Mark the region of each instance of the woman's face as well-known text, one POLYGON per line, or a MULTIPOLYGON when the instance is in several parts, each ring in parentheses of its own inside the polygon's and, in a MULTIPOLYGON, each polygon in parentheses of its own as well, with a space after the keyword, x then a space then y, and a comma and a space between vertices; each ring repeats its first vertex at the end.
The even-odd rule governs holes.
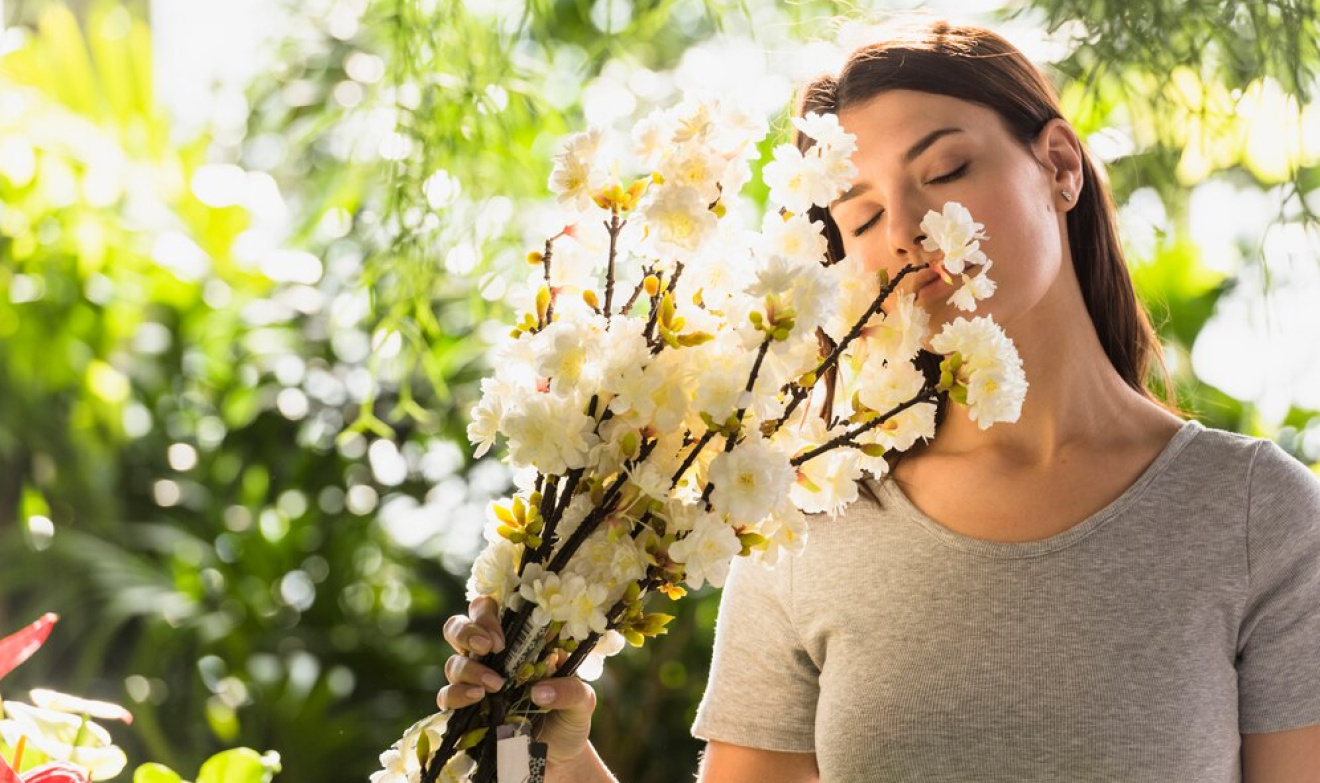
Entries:
MULTIPOLYGON (((909 90, 892 90, 837 113, 841 126, 858 138, 854 161, 859 171, 852 188, 830 206, 848 255, 860 255, 869 271, 887 270, 892 278, 904 265, 938 260, 939 254, 922 249, 920 222, 928 210, 940 211, 950 199, 964 204, 989 238, 980 247, 994 264, 988 273, 998 289, 969 314, 946 302, 954 288, 939 280, 933 269, 907 274, 898 290, 911 293, 933 278, 937 280, 918 293, 918 303, 929 311, 933 329, 954 317, 992 314, 1003 327, 1031 308, 1049 291, 1063 264, 1067 245, 1063 210, 1070 205, 1061 199, 1060 190, 1069 188, 1076 204, 1080 173, 1074 178, 1067 139, 1075 138, 1062 120, 1054 120, 1028 150, 1012 138, 998 114, 987 106, 946 96, 909 90)), ((966 274, 981 273, 979 268, 967 267, 966 274)))

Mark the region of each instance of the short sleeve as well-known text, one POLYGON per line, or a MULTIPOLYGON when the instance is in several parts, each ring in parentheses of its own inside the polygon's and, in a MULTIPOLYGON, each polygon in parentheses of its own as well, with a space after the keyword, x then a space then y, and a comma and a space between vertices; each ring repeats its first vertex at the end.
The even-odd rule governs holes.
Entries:
POLYGON ((814 729, 820 672, 801 644, 790 615, 792 557, 781 557, 779 565, 772 569, 756 560, 741 556, 734 559, 722 591, 715 628, 713 654, 707 686, 690 731, 693 737, 770 750, 790 752, 814 751, 814 729))
POLYGON ((1320 479, 1272 441, 1264 440, 1254 449, 1248 480, 1247 559, 1248 593, 1238 637, 1239 728, 1242 733, 1262 733, 1287 730, 1320 723, 1320 479))

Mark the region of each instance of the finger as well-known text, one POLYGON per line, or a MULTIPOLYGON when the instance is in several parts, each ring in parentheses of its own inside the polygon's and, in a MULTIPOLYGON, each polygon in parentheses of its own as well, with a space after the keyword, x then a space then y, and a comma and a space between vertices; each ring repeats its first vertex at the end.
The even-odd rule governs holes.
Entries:
POLYGON ((481 653, 489 650, 489 639, 483 634, 474 634, 474 630, 479 630, 466 615, 454 615, 447 620, 442 630, 443 638, 459 653, 467 653, 474 650, 481 653), (476 649, 484 646, 486 650, 476 649))
POLYGON ((437 695, 437 705, 442 709, 456 709, 474 704, 480 701, 486 693, 484 689, 478 686, 458 684, 452 684, 441 689, 437 695))
POLYGON ((472 623, 484 630, 492 642, 491 652, 501 652, 504 648, 504 638, 500 623, 498 603, 489 596, 477 596, 470 604, 469 615, 472 623))
POLYGON ((478 685, 491 692, 498 691, 503 687, 505 680, 497 671, 481 664, 475 660, 462 655, 454 655, 447 660, 444 669, 447 679, 454 684, 478 685))
POLYGON ((562 677, 543 680, 534 685, 531 693, 533 702, 540 706, 556 710, 566 710, 578 713, 588 721, 596 706, 596 696, 594 691, 587 683, 576 677, 562 677))
POLYGON ((492 642, 490 635, 487 631, 464 615, 454 615, 447 620, 442 632, 444 637, 457 652, 464 653, 474 652, 483 655, 491 651, 492 642))

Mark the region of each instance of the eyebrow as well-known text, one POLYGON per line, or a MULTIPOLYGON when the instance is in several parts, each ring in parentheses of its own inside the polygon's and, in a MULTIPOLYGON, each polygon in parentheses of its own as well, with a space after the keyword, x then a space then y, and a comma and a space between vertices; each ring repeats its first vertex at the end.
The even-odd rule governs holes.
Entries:
MULTIPOLYGON (((905 165, 912 162, 923 153, 939 139, 949 134, 964 132, 960 127, 943 127, 929 133, 912 145, 903 155, 903 161, 905 165)), ((870 190, 870 184, 861 183, 851 188, 829 206, 836 207, 870 190)))

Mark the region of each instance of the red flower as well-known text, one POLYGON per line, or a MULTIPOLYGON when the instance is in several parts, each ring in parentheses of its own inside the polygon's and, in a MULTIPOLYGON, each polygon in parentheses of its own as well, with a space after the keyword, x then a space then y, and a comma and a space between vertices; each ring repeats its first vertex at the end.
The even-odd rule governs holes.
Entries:
MULTIPOLYGON (((59 619, 56 614, 48 612, 39 619, 25 628, 0 640, 0 680, 40 648, 48 636, 53 625, 59 619)), ((6 783, 2 777, 0 783, 6 783)))

